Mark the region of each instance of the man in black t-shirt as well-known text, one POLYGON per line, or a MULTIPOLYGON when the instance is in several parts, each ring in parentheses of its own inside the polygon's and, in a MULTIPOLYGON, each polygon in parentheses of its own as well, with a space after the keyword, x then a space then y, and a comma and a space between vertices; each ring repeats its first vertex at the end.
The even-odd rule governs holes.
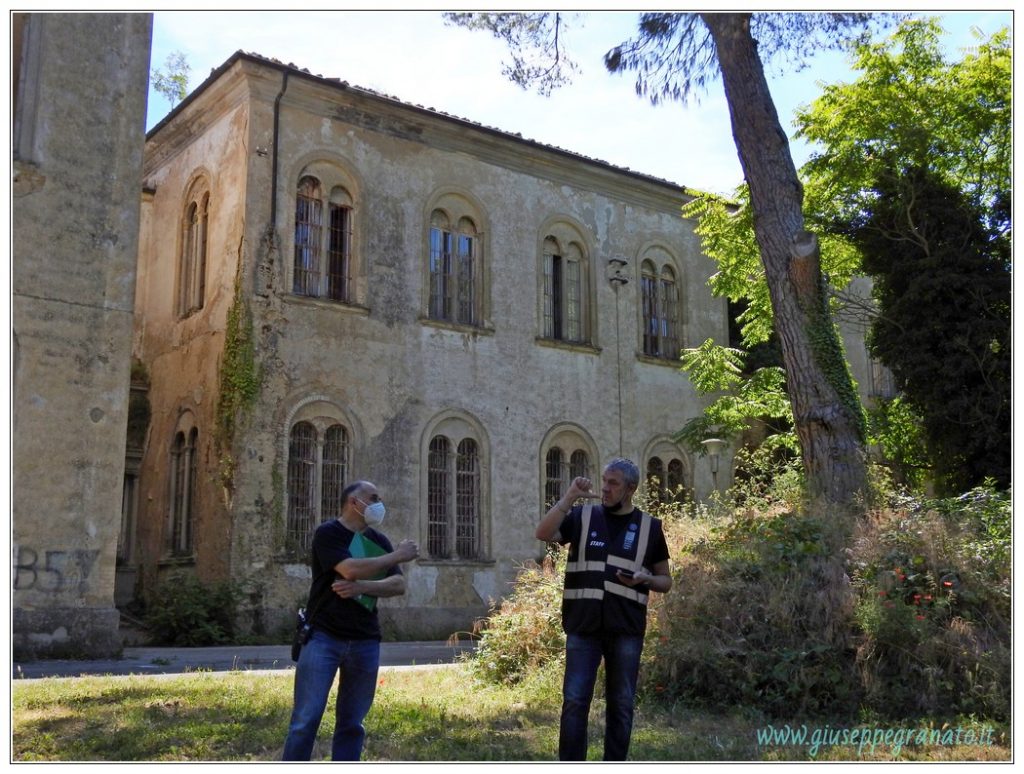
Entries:
POLYGON ((563 627, 566 633, 566 659, 559 743, 559 760, 585 760, 587 751, 587 723, 598 667, 604 659, 607 701, 604 760, 625 760, 629 748, 638 675, 646 623, 648 595, 652 591, 667 593, 672 587, 668 549, 660 521, 634 507, 631 500, 639 484, 639 468, 631 461, 619 458, 608 463, 603 472, 601 495, 592 494, 590 479, 577 476, 561 499, 547 512, 534 533, 539 540, 569 545, 562 610, 563 627), (602 505, 572 506, 578 498, 599 499, 602 505))
POLYGON ((418 558, 418 547, 412 540, 403 540, 395 550, 386 536, 374 529, 384 519, 384 506, 374 484, 363 480, 347 487, 342 494, 342 510, 339 517, 317 527, 312 544, 312 584, 307 608, 311 615, 311 636, 301 651, 296 668, 293 711, 283 754, 283 760, 309 760, 335 674, 340 672, 331 760, 360 760, 365 732, 362 723, 374 699, 378 671, 381 635, 376 608, 376 598, 405 594, 406 584, 398 565, 418 558))

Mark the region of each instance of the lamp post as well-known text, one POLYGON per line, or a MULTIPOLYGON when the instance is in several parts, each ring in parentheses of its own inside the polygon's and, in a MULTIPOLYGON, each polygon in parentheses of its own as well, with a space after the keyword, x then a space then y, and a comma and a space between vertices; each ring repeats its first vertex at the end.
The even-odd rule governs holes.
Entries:
POLYGON ((721 439, 715 438, 710 438, 701 442, 710 457, 711 469, 712 474, 714 491, 718 491, 717 478, 719 457, 727 442, 721 439))

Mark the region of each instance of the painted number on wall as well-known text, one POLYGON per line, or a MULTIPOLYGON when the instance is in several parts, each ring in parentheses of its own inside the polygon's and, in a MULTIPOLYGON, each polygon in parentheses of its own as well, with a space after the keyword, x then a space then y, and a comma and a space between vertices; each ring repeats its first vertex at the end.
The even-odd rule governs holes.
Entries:
POLYGON ((16 546, 14 550, 13 571, 13 589, 18 590, 34 590, 46 592, 57 592, 75 590, 83 592, 89 588, 89 577, 94 567, 99 554, 99 549, 86 550, 78 549, 68 551, 58 550, 46 550, 41 557, 36 550, 28 547, 16 546))

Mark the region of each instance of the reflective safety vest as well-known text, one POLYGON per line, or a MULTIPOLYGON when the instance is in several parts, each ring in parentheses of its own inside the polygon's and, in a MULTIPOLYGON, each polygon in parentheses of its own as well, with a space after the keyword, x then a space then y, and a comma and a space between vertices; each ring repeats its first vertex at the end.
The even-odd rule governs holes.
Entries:
POLYGON ((590 634, 605 633, 644 634, 648 596, 644 586, 631 587, 619 582, 616 570, 640 571, 647 550, 653 518, 640 510, 638 519, 635 514, 614 545, 610 545, 610 538, 603 510, 595 511, 592 504, 583 506, 579 539, 571 548, 566 567, 562 609, 563 627, 567 633, 590 634))

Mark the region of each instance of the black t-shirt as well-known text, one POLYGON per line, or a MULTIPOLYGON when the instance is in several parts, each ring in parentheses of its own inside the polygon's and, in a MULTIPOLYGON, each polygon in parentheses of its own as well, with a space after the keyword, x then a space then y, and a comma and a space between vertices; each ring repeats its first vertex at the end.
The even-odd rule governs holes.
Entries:
MULTIPOLYGON (((647 548, 642 563, 643 567, 650 570, 658 563, 669 559, 669 552, 660 520, 653 517, 647 548)), ((624 514, 612 514, 604 511, 604 519, 607 527, 609 540, 608 549, 620 554, 624 553, 624 533, 628 525, 636 516, 638 508, 624 514)), ((564 518, 559 528, 560 537, 559 542, 564 545, 568 543, 579 544, 583 506, 575 506, 564 518)))
MULTIPOLYGON (((333 567, 351 556, 349 546, 355 534, 335 519, 322 524, 315 530, 312 546, 312 580, 310 596, 307 609, 314 611, 312 626, 340 639, 353 640, 380 639, 381 635, 376 609, 371 611, 353 599, 342 599, 330 589, 331 584, 339 577, 333 567)), ((389 553, 394 549, 384 534, 368 527, 362 534, 389 553)), ((398 565, 394 565, 384 575, 390 576, 402 573, 398 565)))

